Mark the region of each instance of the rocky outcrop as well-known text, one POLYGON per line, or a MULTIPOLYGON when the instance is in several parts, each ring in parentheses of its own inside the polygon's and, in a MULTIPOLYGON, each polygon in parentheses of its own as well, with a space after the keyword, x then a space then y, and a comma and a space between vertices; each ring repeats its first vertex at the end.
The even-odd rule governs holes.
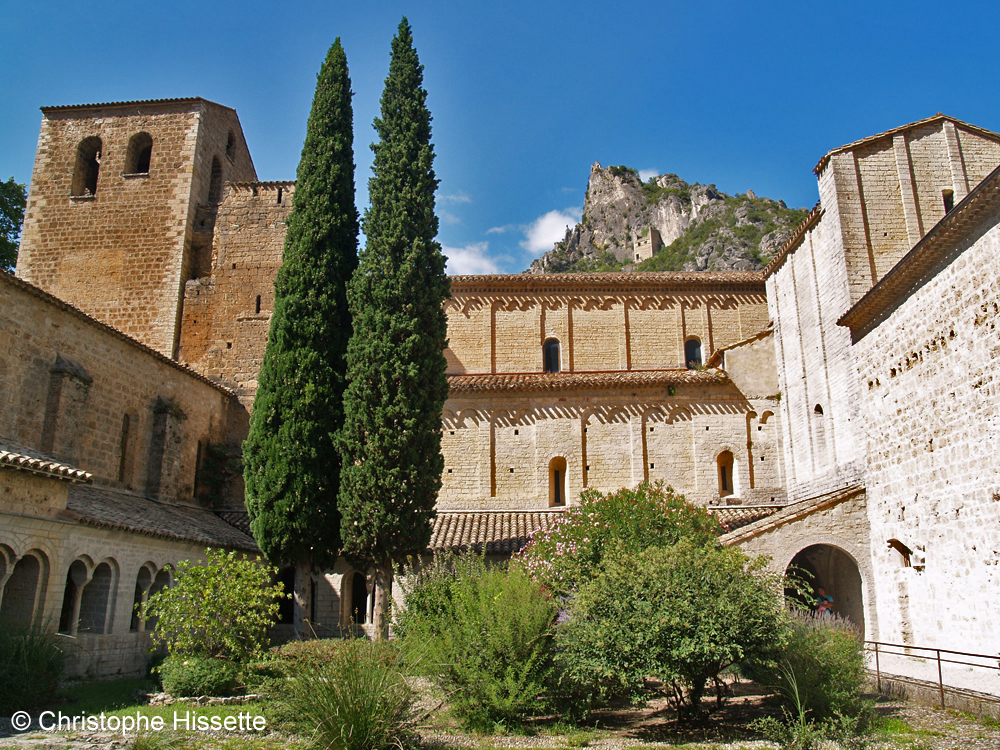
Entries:
POLYGON ((596 162, 591 169, 582 220, 551 250, 531 264, 530 273, 551 273, 622 270, 651 271, 694 271, 757 270, 763 268, 806 215, 806 209, 789 209, 783 202, 758 197, 751 191, 734 197, 718 191, 714 185, 689 184, 674 174, 660 175, 643 183, 634 169, 621 166, 604 168, 596 162))

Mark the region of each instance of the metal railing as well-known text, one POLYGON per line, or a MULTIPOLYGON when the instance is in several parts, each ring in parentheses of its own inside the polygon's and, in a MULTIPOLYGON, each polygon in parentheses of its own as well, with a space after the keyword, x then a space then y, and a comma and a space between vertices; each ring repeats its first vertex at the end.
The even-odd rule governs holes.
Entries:
MULTIPOLYGON (((1000 672, 1000 656, 957 651, 946 649, 873 641, 864 641, 866 651, 874 654, 876 683, 877 689, 881 693, 883 676, 880 663, 880 655, 908 658, 923 661, 936 661, 937 671, 937 685, 941 709, 945 707, 945 692, 966 695, 974 691, 978 699, 1000 704, 1000 696, 993 696, 969 689, 964 689, 946 685, 943 681, 942 664, 950 664, 992 670, 1000 672), (975 662, 967 661, 950 657, 969 657, 982 660, 975 662)), ((893 674, 886 674, 885 678, 894 682, 923 686, 932 685, 932 682, 893 674)))

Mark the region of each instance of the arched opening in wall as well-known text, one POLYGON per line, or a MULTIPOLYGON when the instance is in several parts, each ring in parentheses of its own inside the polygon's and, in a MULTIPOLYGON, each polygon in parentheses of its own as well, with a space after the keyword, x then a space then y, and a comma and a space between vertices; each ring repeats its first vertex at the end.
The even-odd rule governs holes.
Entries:
POLYGON ((284 595, 279 601, 279 605, 277 617, 278 624, 287 625, 293 624, 294 620, 294 599, 295 569, 289 566, 280 570, 277 577, 277 581, 280 585, 281 591, 284 595))
POLYGON ((128 413, 123 414, 119 443, 119 454, 118 481, 123 484, 129 484, 126 480, 129 474, 129 470, 131 461, 130 448, 130 440, 132 428, 132 416, 128 413))
POLYGON ((29 627, 35 623, 39 593, 42 585, 43 567, 40 560, 32 554, 26 554, 16 562, 3 589, 2 605, 0 603, 0 625, 8 628, 15 627, 29 627))
POLYGON ((803 579, 812 592, 808 602, 799 601, 800 608, 806 606, 815 611, 823 605, 818 602, 819 597, 829 597, 832 601, 823 600, 830 611, 848 619, 859 628, 863 635, 865 629, 862 578, 856 561, 841 548, 826 544, 815 544, 796 553, 785 572, 803 579))
POLYGON ((816 404, 812 414, 813 432, 815 441, 817 465, 821 467, 826 465, 828 458, 828 445, 826 433, 826 426, 824 410, 821 404, 816 404))
POLYGON ((221 195, 223 178, 222 165, 218 156, 213 157, 211 171, 208 196, 208 203, 212 206, 217 206, 221 199, 221 195))
POLYGON ((954 201, 954 191, 951 189, 942 189, 942 195, 945 213, 950 213, 953 209, 955 204, 954 201))
POLYGON ((349 583, 349 590, 344 597, 349 607, 346 613, 345 624, 365 624, 368 620, 368 590, 365 575, 355 571, 343 576, 349 583))
POLYGON ((734 482, 734 457, 731 451, 726 450, 720 453, 717 458, 718 480, 719 493, 720 497, 725 497, 733 495, 735 491, 734 482))
POLYGON ((140 612, 142 606, 146 603, 153 580, 153 574, 149 564, 141 566, 137 575, 133 601, 132 616, 130 626, 130 632, 140 632, 144 630, 145 621, 141 619, 140 612))
POLYGON ((67 574, 60 617, 59 632, 64 634, 75 635, 78 629, 80 609, 81 592, 87 581, 88 571, 86 563, 81 560, 76 560, 70 565, 67 574))
POLYGON ((102 140, 98 137, 93 136, 83 139, 78 147, 76 162, 71 187, 71 195, 77 197, 91 196, 96 195, 99 174, 102 149, 102 140))
POLYGON ((141 132, 132 136, 127 147, 125 169, 125 175, 148 174, 150 170, 152 148, 153 144, 152 137, 147 133, 141 132))
POLYGON ((236 141, 234 132, 231 129, 228 133, 225 151, 227 157, 231 162, 234 158, 236 141))
POLYGON ((562 457, 554 457, 549 464, 549 507, 560 507, 566 505, 566 460, 562 457))
POLYGON ((699 369, 702 365, 702 354, 701 343, 699 339, 695 337, 690 337, 685 342, 685 365, 687 369, 699 369))
MULTIPOLYGON (((155 595, 161 591, 171 586, 171 569, 168 565, 157 572, 148 593, 147 598, 155 595)), ((158 622, 158 617, 149 617, 145 624, 145 628, 146 632, 152 632, 155 628, 158 622)))
POLYGON ((557 339, 549 338, 543 344, 543 371, 546 373, 559 373, 561 370, 560 353, 560 344, 557 339))
POLYGON ((80 599, 78 632, 84 632, 92 634, 104 634, 110 619, 109 615, 112 607, 114 576, 112 568, 108 562, 102 562, 94 571, 90 581, 84 586, 80 599))

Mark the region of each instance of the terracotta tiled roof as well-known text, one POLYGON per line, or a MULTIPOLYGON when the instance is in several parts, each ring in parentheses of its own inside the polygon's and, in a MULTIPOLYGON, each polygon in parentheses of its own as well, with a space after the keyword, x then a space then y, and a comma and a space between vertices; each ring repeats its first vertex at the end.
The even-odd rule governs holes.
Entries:
POLYGON ((10 468, 39 475, 53 477, 76 483, 86 483, 92 481, 92 475, 86 471, 58 461, 40 452, 23 445, 7 439, 0 439, 0 467, 10 468))
POLYGON ((886 275, 840 318, 837 324, 851 328, 852 339, 856 342, 874 328, 900 304, 931 279, 966 248, 963 242, 969 232, 1000 204, 1000 166, 973 189, 966 197, 937 223, 886 275))
POLYGON ((588 288, 604 286, 641 287, 680 291, 709 287, 725 288, 737 286, 759 286, 763 290, 764 276, 759 272, 732 271, 728 272, 686 272, 630 273, 505 274, 483 275, 459 275, 450 277, 453 293, 485 289, 489 291, 519 291, 530 292, 567 290, 573 288, 588 288))
POLYGON ((717 517, 721 524, 725 533, 729 533, 774 514, 786 506, 774 505, 760 505, 756 506, 709 506, 708 511, 717 517))
POLYGON ((203 382, 231 397, 235 395, 233 391, 221 384, 210 379, 189 367, 165 356, 161 353, 113 327, 106 324, 94 318, 70 304, 28 282, 9 273, 0 273, 0 283, 7 283, 27 293, 100 329, 142 351, 146 354, 171 367, 180 371, 193 378, 203 382))
POLYGON ((725 372, 713 369, 699 370, 675 370, 551 373, 509 373, 454 375, 448 376, 449 395, 478 392, 529 391, 552 391, 578 389, 627 387, 657 387, 671 385, 704 385, 729 383, 729 378, 725 372))
POLYGON ((825 168, 832 155, 856 148, 883 138, 887 138, 908 130, 938 121, 950 121, 954 124, 991 140, 1000 141, 1000 134, 985 129, 942 114, 938 112, 936 115, 900 126, 853 142, 831 150, 820 159, 813 171, 818 174, 825 168))
POLYGON ((434 552, 450 551, 471 551, 488 554, 513 554, 519 551, 530 541, 531 535, 537 531, 550 528, 564 510, 538 510, 531 511, 438 511, 434 523, 429 549, 434 552))
MULTIPOLYGON (((566 509, 551 510, 481 511, 438 511, 434 523, 429 550, 433 552, 452 551, 471 551, 488 554, 516 554, 526 545, 534 533, 551 528, 566 509)), ((730 532, 770 516, 784 506, 740 506, 708 507, 708 511, 719 518, 725 532, 730 532)))
POLYGON ((253 538, 208 510, 158 502, 140 495, 110 488, 76 485, 70 488, 66 515, 84 524, 150 536, 189 542, 202 545, 256 552, 260 552, 253 538))
POLYGON ((765 279, 769 277, 782 266, 788 254, 795 250, 802 242, 806 233, 816 225, 824 212, 819 202, 815 206, 795 230, 791 237, 785 242, 764 270, 763 275, 765 279))
POLYGON ((90 109, 144 105, 181 104, 198 103, 205 103, 232 109, 199 97, 189 97, 187 98, 171 98, 113 102, 67 105, 43 106, 39 109, 45 113, 52 111, 82 110, 90 109))

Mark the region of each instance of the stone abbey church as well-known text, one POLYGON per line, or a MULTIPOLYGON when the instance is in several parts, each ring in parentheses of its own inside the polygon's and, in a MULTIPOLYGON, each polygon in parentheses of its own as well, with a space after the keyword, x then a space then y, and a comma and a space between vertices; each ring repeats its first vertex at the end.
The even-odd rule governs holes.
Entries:
MULTIPOLYGON (((820 202, 763 272, 454 276, 448 303, 450 396, 442 416, 444 469, 431 550, 470 549, 509 556, 590 488, 606 491, 659 479, 717 513, 727 531, 723 542, 770 555, 777 570, 794 563, 811 572, 869 639, 978 652, 996 649, 995 595, 1000 577, 1000 381, 994 372, 1000 338, 1000 135, 939 114, 829 151, 815 167, 820 202)), ((201 98, 44 107, 16 275, 0 274, 0 624, 44 624, 70 636, 71 674, 135 673, 145 662, 150 638, 133 605, 170 582, 170 566, 211 546, 253 552, 237 465, 264 351, 294 182, 259 182, 235 111, 201 98)), ((312 619, 322 632, 337 633, 371 606, 371 576, 343 563, 315 574, 312 619)))

